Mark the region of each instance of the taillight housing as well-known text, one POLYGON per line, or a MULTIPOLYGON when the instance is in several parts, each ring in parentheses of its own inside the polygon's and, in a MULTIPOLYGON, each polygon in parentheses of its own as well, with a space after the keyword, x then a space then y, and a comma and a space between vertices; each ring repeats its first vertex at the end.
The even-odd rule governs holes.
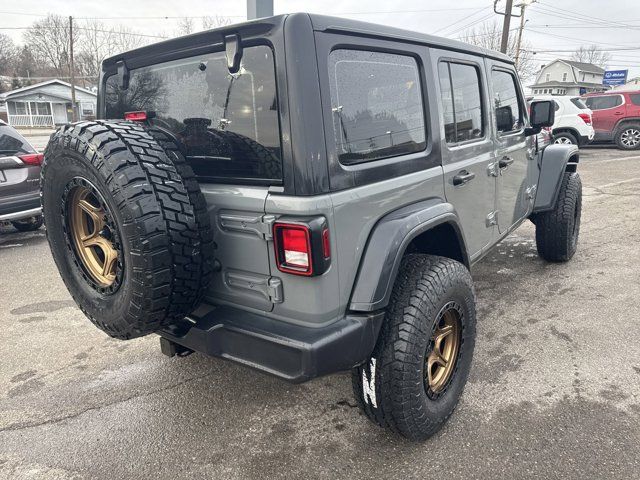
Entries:
POLYGON ((584 124, 591 125, 592 123, 592 118, 590 114, 586 113, 579 113, 578 116, 586 123, 584 124))
POLYGON ((149 118, 151 118, 147 113, 146 111, 133 111, 129 112, 125 112, 124 117, 125 120, 136 121, 145 121, 149 118))
POLYGON ((273 227, 274 247, 277 267, 281 272, 304 276, 316 276, 325 273, 329 267, 331 259, 329 231, 324 217, 318 217, 307 219, 288 219, 284 217, 275 223, 273 227))
POLYGON ((35 154, 30 154, 20 155, 18 156, 22 161, 25 165, 39 166, 42 164, 44 157, 45 156, 41 153, 33 153, 35 154))

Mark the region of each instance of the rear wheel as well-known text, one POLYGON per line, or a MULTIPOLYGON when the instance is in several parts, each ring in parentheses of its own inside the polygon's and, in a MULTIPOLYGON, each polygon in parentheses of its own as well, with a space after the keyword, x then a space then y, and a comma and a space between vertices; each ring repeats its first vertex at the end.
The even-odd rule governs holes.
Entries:
POLYGON ((51 139, 45 153, 41 179, 44 216, 50 248, 63 280, 76 303, 94 324, 113 337, 127 339, 151 333, 190 313, 198 304, 207 286, 211 270, 212 240, 205 202, 192 172, 179 152, 165 150, 143 126, 127 122, 81 122, 62 128, 51 139))
POLYGON ((629 124, 631 125, 626 125, 620 128, 616 134, 615 139, 616 144, 620 149, 627 150, 632 150, 640 148, 640 125, 636 124, 629 124))
POLYGON ((461 395, 469 373, 475 342, 475 297, 470 273, 465 266, 451 259, 436 256, 411 254, 404 257, 400 268, 377 344, 371 357, 365 364, 353 370, 352 377, 354 394, 361 411, 377 425, 387 427, 412 441, 424 440, 437 432, 452 413, 461 395))
POLYGON ((574 145, 578 145, 578 141, 576 137, 572 133, 566 132, 561 132, 554 135, 554 139, 553 143, 556 144, 574 145))
POLYGON ((34 216, 26 219, 16 220, 11 222, 14 227, 18 230, 22 232, 33 231, 38 230, 43 224, 43 217, 40 215, 34 216))

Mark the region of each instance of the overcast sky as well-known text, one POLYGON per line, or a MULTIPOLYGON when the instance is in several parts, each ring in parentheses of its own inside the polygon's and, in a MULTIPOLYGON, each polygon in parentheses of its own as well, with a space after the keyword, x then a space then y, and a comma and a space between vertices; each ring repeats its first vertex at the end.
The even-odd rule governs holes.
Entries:
MULTIPOLYGON (((632 76, 640 74, 640 0, 540 0, 527 9, 524 39, 537 51, 536 58, 541 63, 547 63, 553 58, 571 56, 570 52, 552 52, 548 50, 573 50, 582 45, 596 44, 605 49, 628 49, 611 52, 612 58, 608 68, 629 69, 632 76)), ((122 17, 168 17, 218 15, 231 17, 235 22, 246 19, 246 2, 242 0, 100 0, 96 1, 78 0, 0 0, 0 31, 20 42, 23 30, 9 29, 5 27, 24 27, 48 12, 77 17, 120 17, 100 19, 107 24, 123 24, 141 33, 173 36, 177 29, 178 18, 126 18, 122 17)), ((352 18, 456 38, 466 28, 497 18, 492 9, 493 0, 397 0, 392 2, 379 0, 344 0, 322 1, 300 0, 274 0, 274 9, 276 14, 304 11, 352 18)), ((513 18, 512 28, 518 26, 519 19, 513 18)))

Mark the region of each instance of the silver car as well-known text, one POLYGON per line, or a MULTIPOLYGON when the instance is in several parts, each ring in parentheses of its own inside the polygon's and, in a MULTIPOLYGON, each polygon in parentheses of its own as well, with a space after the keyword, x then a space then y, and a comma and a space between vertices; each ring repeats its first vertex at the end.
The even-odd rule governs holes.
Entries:
POLYGON ((21 231, 28 231, 35 230, 41 227, 43 222, 41 214, 40 201, 40 172, 43 155, 39 153, 12 127, 0 120, 0 222, 11 222, 14 227, 21 231))

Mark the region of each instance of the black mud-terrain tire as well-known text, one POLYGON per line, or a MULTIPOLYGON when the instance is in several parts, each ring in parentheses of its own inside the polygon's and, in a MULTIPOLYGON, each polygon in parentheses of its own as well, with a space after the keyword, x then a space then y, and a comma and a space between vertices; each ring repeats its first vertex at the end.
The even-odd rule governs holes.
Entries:
POLYGON ((617 129, 614 140, 619 149, 626 150, 635 150, 640 148, 640 124, 625 124, 617 129))
POLYGON ((581 219, 582 199, 582 186, 579 174, 574 172, 565 172, 563 177, 555 207, 549 211, 537 213, 535 217, 536 233, 536 245, 539 256, 545 260, 552 262, 565 262, 571 259, 577 250, 581 219))
POLYGON ((282 162, 269 150, 249 137, 230 131, 224 131, 224 136, 226 140, 230 142, 234 151, 234 155, 239 159, 246 159, 253 164, 253 169, 258 169, 260 178, 278 179, 282 179, 282 162))
POLYGON ((201 300, 211 275, 213 240, 204 198, 192 171, 178 150, 164 150, 145 126, 126 121, 97 121, 78 123, 63 127, 52 136, 46 149, 41 176, 43 211, 48 239, 54 259, 66 286, 79 307, 93 323, 112 337, 128 339, 151 333, 190 313, 201 300), (107 291, 92 284, 70 240, 66 225, 65 199, 70 187, 78 182, 95 188, 113 218, 112 223, 118 239, 118 283, 107 291))
POLYGON ((14 228, 21 232, 25 232, 34 231, 40 229, 43 224, 43 217, 40 215, 32 217, 26 219, 16 220, 11 222, 14 228))
POLYGON ((421 441, 431 436, 440 429, 455 409, 464 387, 470 370, 476 336, 475 295, 471 275, 464 265, 451 259, 436 256, 417 254, 409 254, 404 257, 395 283, 378 340, 371 357, 366 363, 352 370, 353 391, 359 408, 372 422, 382 427, 386 427, 412 441, 421 441), (454 370, 445 389, 436 396, 428 395, 425 377, 425 360, 433 346, 432 339, 440 312, 453 301, 459 309, 461 326, 460 345, 454 370))
POLYGON ((574 145, 579 145, 578 138, 577 140, 576 136, 569 132, 563 131, 553 135, 553 144, 568 144, 567 141, 574 145))

